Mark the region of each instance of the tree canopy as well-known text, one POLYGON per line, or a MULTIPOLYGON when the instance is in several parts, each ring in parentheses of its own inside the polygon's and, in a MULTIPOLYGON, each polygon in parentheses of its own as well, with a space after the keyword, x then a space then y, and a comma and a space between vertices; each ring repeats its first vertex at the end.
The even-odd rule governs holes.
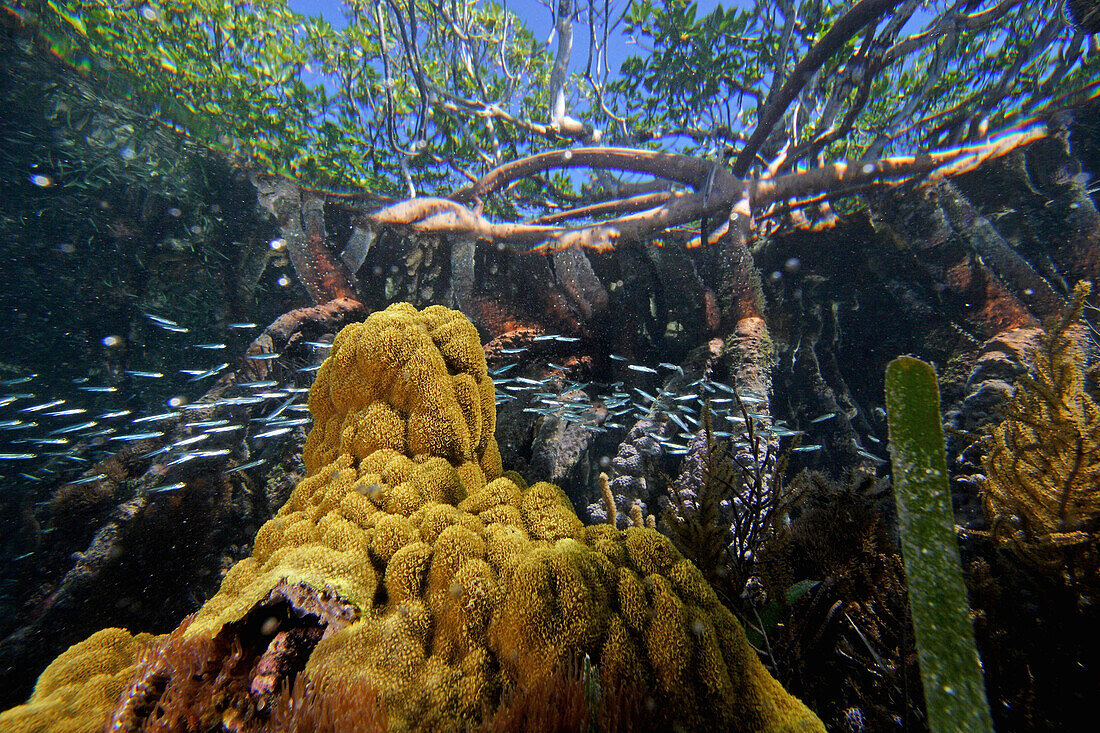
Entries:
POLYGON ((492 239, 598 246, 714 216, 743 197, 745 181, 753 207, 797 197, 815 201, 862 185, 967 165, 1034 137, 1037 124, 1097 91, 1098 41, 1068 20, 1058 0, 860 0, 784 0, 702 14, 691 0, 635 0, 630 3, 553 0, 556 47, 535 38, 506 5, 468 0, 347 0, 345 28, 292 12, 284 0, 167 0, 137 4, 103 0, 31 0, 17 10, 60 55, 156 113, 160 119, 255 167, 294 179, 302 186, 368 189, 383 196, 421 201, 417 206, 389 210, 381 220, 441 231, 465 231, 492 239), (636 51, 617 69, 609 68, 607 50, 620 33, 634 39, 636 51), (579 188, 566 167, 589 169, 592 183, 579 188), (573 48, 573 28, 587 25, 588 49, 573 48), (485 207, 505 222, 482 219, 485 207))

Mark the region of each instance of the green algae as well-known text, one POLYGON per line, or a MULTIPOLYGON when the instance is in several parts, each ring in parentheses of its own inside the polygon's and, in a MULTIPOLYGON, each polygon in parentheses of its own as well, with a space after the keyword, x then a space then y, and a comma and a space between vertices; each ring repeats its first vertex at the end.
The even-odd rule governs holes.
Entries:
POLYGON ((936 733, 943 731, 993 731, 962 573, 950 500, 944 438, 939 409, 939 393, 934 368, 918 359, 903 356, 891 362, 886 369, 886 397, 895 497, 916 642, 930 730, 936 733))

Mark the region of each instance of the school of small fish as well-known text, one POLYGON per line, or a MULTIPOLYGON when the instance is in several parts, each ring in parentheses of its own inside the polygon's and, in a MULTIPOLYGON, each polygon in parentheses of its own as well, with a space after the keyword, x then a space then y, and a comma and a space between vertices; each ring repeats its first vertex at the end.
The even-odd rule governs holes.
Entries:
MULTIPOLYGON (((792 439, 805 435, 805 431, 792 429, 785 421, 772 419, 766 412, 767 398, 714 380, 704 379, 687 380, 683 368, 677 364, 661 362, 653 366, 631 362, 627 357, 609 353, 610 361, 623 366, 625 376, 640 375, 636 380, 664 384, 648 390, 633 382, 628 386, 625 380, 604 384, 571 381, 562 376, 569 368, 549 361, 545 366, 554 373, 538 378, 514 375, 519 362, 502 363, 489 371, 496 387, 497 406, 523 400, 523 412, 574 423, 593 434, 626 433, 636 421, 649 420, 648 433, 668 456, 682 456, 690 452, 690 442, 703 432, 704 409, 710 408, 711 436, 717 439, 731 439, 735 448, 747 446, 747 422, 758 435, 786 441, 792 454, 811 454, 823 449, 817 444, 795 444, 792 439)), ((839 413, 831 412, 808 419, 808 425, 815 425, 835 418, 839 413)), ((885 462, 883 458, 857 446, 860 455, 877 463, 885 462)), ((513 356, 527 352, 527 348, 498 349, 500 355, 513 356)), ((533 341, 563 341, 566 337, 551 334, 536 337, 533 341)), ((872 436, 867 437, 878 445, 880 441, 872 436)))
MULTIPOLYGON (((139 456, 156 461, 164 472, 164 481, 146 492, 159 495, 173 493, 187 486, 187 475, 173 474, 176 467, 222 458, 221 466, 231 457, 242 461, 227 472, 240 472, 264 465, 266 458, 252 459, 252 455, 273 441, 288 438, 297 427, 307 428, 311 421, 305 401, 313 375, 332 344, 319 341, 307 341, 317 363, 293 370, 283 382, 275 379, 238 383, 213 402, 191 401, 182 395, 170 398, 166 410, 144 414, 110 401, 122 399, 117 386, 91 384, 89 378, 75 379, 73 395, 86 394, 95 404, 77 404, 76 396, 56 397, 39 392, 37 375, 31 374, 0 380, 0 472, 33 483, 61 479, 64 484, 79 485, 105 479, 104 474, 90 473, 92 465, 127 445, 164 437, 171 441, 139 456)), ((230 361, 181 370, 178 378, 169 371, 126 369, 121 372, 136 380, 158 380, 171 383, 198 401, 217 376, 229 369, 230 361)), ((189 334, 191 329, 160 315, 144 313, 152 327, 173 334, 189 334)), ((219 352, 230 348, 224 343, 192 343, 198 359, 205 353, 219 352)), ((246 334, 258 328, 256 323, 234 322, 227 327, 246 334)), ((279 360, 280 354, 267 353, 244 356, 252 360, 279 360)))
MULTIPOLYGON (((89 378, 76 379, 74 395, 84 394, 96 404, 89 406, 72 396, 57 397, 37 391, 35 373, 0 380, 0 471, 34 483, 59 480, 68 485, 88 484, 107 477, 91 469, 98 461, 127 445, 164 437, 170 441, 140 456, 159 463, 164 480, 145 491, 154 496, 168 495, 187 487, 188 470, 216 458, 228 474, 261 467, 267 459, 253 456, 272 441, 287 439, 299 426, 306 430, 311 421, 305 401, 313 376, 332 344, 324 341, 306 341, 316 362, 290 370, 285 380, 269 379, 239 383, 212 402, 190 402, 182 396, 168 399, 167 410, 141 414, 111 401, 121 399, 116 386, 91 384, 89 378)), ((574 423, 594 434, 623 436, 637 421, 648 420, 649 432, 663 452, 671 456, 687 455, 692 440, 701 434, 708 408, 712 438, 732 440, 735 447, 747 445, 748 428, 775 441, 784 441, 792 453, 807 454, 822 450, 822 446, 799 444, 805 432, 767 414, 767 397, 707 379, 689 380, 681 366, 664 361, 650 366, 613 354, 608 355, 624 378, 609 384, 569 380, 567 366, 547 361, 540 377, 522 376, 521 361, 502 363, 489 370, 495 386, 497 406, 520 401, 522 412, 574 423)), ((182 391, 195 390, 197 400, 217 376, 231 367, 229 361, 180 370, 180 378, 165 370, 122 370, 134 380, 172 380, 182 391)), ((162 316, 145 313, 153 327, 175 334, 187 334, 190 329, 162 316)), ((190 345, 199 354, 226 351, 226 343, 202 343, 190 345)), ((579 341, 577 337, 549 334, 533 337, 532 343, 579 341)), ((499 349, 495 358, 518 357, 532 350, 526 347, 499 349)), ((807 427, 836 419, 840 413, 831 412, 808 419, 807 427)), ((279 353, 248 354, 241 359, 279 361, 279 353)), ((259 328, 255 323, 230 323, 227 327, 244 332, 259 328)), ((885 459, 858 446, 859 454, 878 463, 885 459)), ((879 438, 867 438, 881 449, 879 438)))

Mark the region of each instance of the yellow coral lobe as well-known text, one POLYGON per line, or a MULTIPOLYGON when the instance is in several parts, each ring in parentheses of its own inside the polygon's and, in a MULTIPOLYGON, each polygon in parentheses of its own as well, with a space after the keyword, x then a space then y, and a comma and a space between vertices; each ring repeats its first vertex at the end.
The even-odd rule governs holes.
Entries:
POLYGON ((469 496, 460 503, 458 508, 468 512, 479 513, 500 505, 511 505, 519 508, 522 495, 520 487, 507 477, 501 477, 489 483, 485 487, 469 496))
POLYGON ((108 628, 100 631, 65 651, 42 672, 27 703, 0 714, 0 729, 13 732, 50 731, 69 733, 100 731, 117 704, 119 697, 130 683, 138 658, 156 639, 150 633, 133 636, 124 629, 108 628))
POLYGON ((415 542, 402 547, 393 554, 387 567, 385 578, 385 585, 390 596, 396 604, 420 598, 423 593, 423 588, 432 554, 431 546, 423 542, 415 542))
MULTIPOLYGON (((542 482, 527 486, 518 474, 502 472, 494 431, 493 388, 474 326, 456 311, 397 304, 341 331, 309 394, 314 423, 303 452, 307 473, 284 506, 256 535, 251 556, 236 564, 183 632, 185 640, 212 641, 205 648, 254 656, 230 661, 235 668, 266 670, 245 687, 233 710, 257 711, 266 693, 289 681, 288 672, 270 661, 282 637, 242 638, 273 625, 304 633, 293 672, 318 691, 347 689, 351 681, 376 693, 371 703, 391 731, 473 729, 575 659, 587 659, 597 670, 609 705, 624 699, 656 704, 639 712, 685 730, 823 731, 820 721, 767 674, 733 615, 720 604, 696 567, 682 557, 666 537, 649 528, 584 527, 560 487, 542 482)), ((23 730, 100 730, 127 682, 139 642, 116 630, 103 632, 62 655, 43 675, 29 705, 4 713, 3 721, 62 719, 79 699, 84 729, 43 724, 23 730), (61 701, 46 690, 63 690, 70 679, 74 686, 61 701), (86 656, 104 646, 109 663, 86 656)), ((130 690, 170 699, 182 688, 215 683, 219 676, 179 679, 167 668, 155 679, 134 679, 130 690)), ((227 712, 189 718, 196 729, 221 729, 227 712)), ((156 703, 130 708, 130 716, 151 715, 156 703)), ((609 711, 629 718, 640 711, 609 711)), ((268 730, 254 718, 250 729, 268 730)))
POLYGON ((424 455, 445 458, 457 467, 474 462, 490 481, 500 475, 499 454, 492 436, 496 425, 492 386, 476 330, 463 316, 447 309, 434 307, 421 312, 406 304, 396 304, 371 316, 365 323, 348 325, 335 339, 330 355, 319 371, 308 400, 315 423, 303 455, 310 475, 342 452, 361 460, 384 447, 411 456, 424 455))
POLYGON ((531 536, 536 539, 552 541, 565 538, 576 538, 583 532, 583 525, 577 517, 568 498, 559 487, 545 482, 538 482, 523 492, 520 507, 524 523, 531 536))

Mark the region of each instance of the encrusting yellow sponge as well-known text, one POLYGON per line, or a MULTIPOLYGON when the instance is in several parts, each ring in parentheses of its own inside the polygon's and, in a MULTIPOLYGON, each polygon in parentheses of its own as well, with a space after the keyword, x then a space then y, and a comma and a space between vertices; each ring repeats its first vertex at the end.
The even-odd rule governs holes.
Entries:
MULTIPOLYGON (((553 694, 535 705, 524 699, 579 662, 589 669, 575 721, 578 730, 591 715, 658 720, 687 730, 824 731, 820 721, 767 674, 733 615, 720 602, 699 571, 654 529, 582 525, 562 490, 545 482, 527 487, 513 475, 503 476, 495 437, 494 393, 476 331, 462 314, 435 305, 421 312, 400 303, 340 332, 308 398, 315 422, 303 452, 308 473, 282 508, 256 535, 252 556, 234 565, 217 593, 169 639, 146 655, 110 720, 119 729, 225 724, 239 730, 276 730, 337 712, 345 720, 375 720, 388 730, 510 729, 499 716, 519 708, 556 712, 553 694), (201 673, 178 662, 182 649, 203 658, 201 673), (346 692, 370 689, 369 697, 346 692)), ((4 730, 63 730, 42 724, 33 700, 0 716, 4 730)), ((39 684, 76 668, 62 665, 69 650, 44 672, 39 684)), ((101 727, 108 717, 101 707, 86 706, 84 715, 101 727)))

